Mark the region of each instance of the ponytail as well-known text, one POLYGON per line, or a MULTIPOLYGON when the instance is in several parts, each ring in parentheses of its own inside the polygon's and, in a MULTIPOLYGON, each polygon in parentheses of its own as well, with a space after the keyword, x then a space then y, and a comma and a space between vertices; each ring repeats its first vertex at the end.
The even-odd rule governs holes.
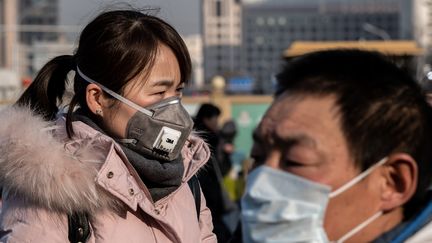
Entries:
POLYGON ((47 120, 54 119, 58 111, 58 104, 62 103, 63 94, 64 94, 67 82, 67 75, 70 71, 75 69, 75 63, 73 55, 63 55, 54 58, 47 63, 38 73, 35 79, 14 105, 24 106, 28 106, 34 110, 38 114, 42 115, 47 120))

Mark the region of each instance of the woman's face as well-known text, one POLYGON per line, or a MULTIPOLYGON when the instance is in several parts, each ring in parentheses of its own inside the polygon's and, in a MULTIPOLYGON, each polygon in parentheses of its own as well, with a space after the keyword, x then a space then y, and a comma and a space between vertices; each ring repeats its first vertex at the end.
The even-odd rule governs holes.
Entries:
MULTIPOLYGON (((156 103, 164 99, 175 96, 181 97, 184 83, 180 83, 181 75, 178 62, 174 54, 169 47, 163 45, 159 45, 154 65, 151 70, 149 76, 139 75, 126 85, 124 95, 129 100, 142 107, 146 107, 156 103)), ((103 98, 102 107, 103 116, 102 117, 104 129, 114 138, 125 138, 127 124, 129 120, 137 111, 129 106, 119 101, 117 101, 119 105, 112 106, 112 99, 103 98)))

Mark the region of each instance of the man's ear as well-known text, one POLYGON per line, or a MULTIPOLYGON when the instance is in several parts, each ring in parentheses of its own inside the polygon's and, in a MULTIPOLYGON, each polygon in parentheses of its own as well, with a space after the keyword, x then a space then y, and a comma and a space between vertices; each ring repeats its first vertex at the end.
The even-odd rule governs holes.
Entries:
POLYGON ((89 84, 86 88, 86 99, 87 105, 89 109, 92 113, 96 115, 101 116, 103 115, 103 108, 104 98, 102 89, 98 86, 94 84, 89 84))
POLYGON ((418 173, 418 169, 416 161, 409 155, 405 153, 396 153, 389 156, 387 162, 383 165, 382 174, 384 183, 381 184, 381 192, 382 210, 388 211, 401 206, 411 199, 415 192, 417 187, 418 173))

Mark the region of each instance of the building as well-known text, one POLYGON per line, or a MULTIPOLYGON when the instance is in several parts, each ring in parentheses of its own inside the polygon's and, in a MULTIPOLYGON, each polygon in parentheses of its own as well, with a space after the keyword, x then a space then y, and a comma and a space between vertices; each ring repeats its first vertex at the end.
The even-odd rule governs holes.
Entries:
POLYGON ((32 69, 27 71, 30 73, 35 73, 39 70, 50 60, 54 57, 62 55, 69 55, 73 54, 74 48, 73 43, 69 43, 65 41, 60 41, 52 42, 45 41, 41 42, 35 42, 30 46, 27 52, 31 54, 31 58, 29 58, 30 63, 29 63, 28 67, 32 69))
MULTIPOLYGON (((59 18, 59 0, 19 0, 19 24, 24 26, 29 25, 38 25, 42 26, 53 25, 57 25, 59 18)), ((36 41, 40 42, 43 41, 56 41, 58 37, 58 33, 45 31, 43 32, 39 32, 37 30, 33 31, 24 31, 20 33, 20 39, 21 43, 27 44, 31 44, 36 41)))
POLYGON ((188 49, 191 58, 192 64, 192 76, 190 82, 190 86, 192 91, 198 90, 202 90, 204 87, 204 79, 203 56, 203 48, 201 35, 194 35, 184 36, 183 39, 188 49))
POLYGON ((240 55, 240 47, 242 43, 241 28, 241 5, 239 0, 201 0, 202 7, 202 22, 203 49, 204 55, 204 74, 205 84, 208 86, 212 77, 219 75, 229 76, 234 74, 241 70, 240 55))
POLYGON ((36 68, 32 67, 34 54, 32 52, 35 48, 33 47, 34 43, 47 42, 51 43, 57 41, 60 35, 57 26, 58 22, 59 4, 59 0, 0 0, 0 19, 1 23, 0 34, 0 67, 7 68, 16 72, 22 77, 27 76, 34 76, 36 68))
POLYGON ((17 70, 17 62, 18 58, 15 54, 17 39, 17 32, 13 31, 13 27, 17 25, 17 8, 18 0, 0 0, 0 68, 6 68, 14 70, 17 70))
POLYGON ((421 61, 425 53, 425 49, 420 47, 416 41, 412 40, 374 40, 370 41, 366 40, 360 41, 295 41, 288 49, 284 51, 283 56, 288 62, 292 59, 298 56, 312 52, 325 50, 338 49, 354 49, 378 52, 382 54, 388 59, 397 65, 397 66, 413 76, 417 81, 422 81, 425 77, 418 76, 419 61, 421 61))
POLYGON ((415 38, 420 45, 426 50, 426 52, 423 58, 419 60, 419 65, 417 74, 417 78, 429 93, 432 91, 432 0, 413 0, 413 10, 414 32, 415 38))
POLYGON ((242 4, 242 59, 243 69, 251 76, 255 78, 255 92, 260 93, 273 93, 275 81, 274 77, 283 63, 281 53, 295 41, 323 41, 350 40, 354 41, 363 40, 385 40, 412 39, 412 34, 410 30, 411 22, 410 18, 411 14, 409 1, 397 0, 319 0, 295 0, 291 1, 277 0, 244 0, 242 4))
POLYGON ((419 43, 422 47, 429 48, 432 46, 432 0, 413 0, 413 16, 416 16, 413 18, 414 34, 415 38, 419 43))

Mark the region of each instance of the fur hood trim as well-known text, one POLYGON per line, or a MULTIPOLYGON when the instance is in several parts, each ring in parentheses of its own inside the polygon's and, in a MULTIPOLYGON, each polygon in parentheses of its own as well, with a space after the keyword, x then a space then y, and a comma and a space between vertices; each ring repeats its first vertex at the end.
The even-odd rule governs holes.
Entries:
POLYGON ((64 124, 44 120, 27 107, 18 107, 14 106, 0 110, 0 184, 3 189, 3 197, 13 196, 21 198, 26 202, 36 206, 45 207, 49 210, 65 213, 70 213, 79 211, 92 213, 96 210, 107 207, 116 208, 120 205, 117 199, 109 195, 95 183, 96 176, 104 161, 100 160, 91 160, 87 158, 94 158, 94 151, 104 151, 105 147, 100 149, 95 146, 111 146, 113 143, 99 137, 82 138, 78 145, 69 144, 77 141, 71 141, 67 138, 64 124))

